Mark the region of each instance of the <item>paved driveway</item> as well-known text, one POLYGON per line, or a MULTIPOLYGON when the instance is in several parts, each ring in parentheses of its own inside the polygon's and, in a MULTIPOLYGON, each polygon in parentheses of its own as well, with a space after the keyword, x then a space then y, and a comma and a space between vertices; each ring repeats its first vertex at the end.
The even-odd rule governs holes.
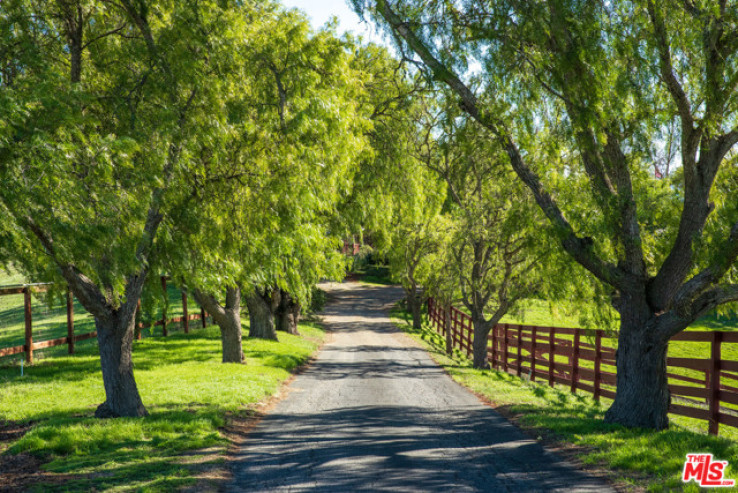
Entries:
POLYGON ((399 289, 391 287, 369 287, 354 283, 328 284, 333 300, 323 313, 327 327, 334 332, 332 342, 326 345, 314 365, 291 384, 290 393, 253 430, 235 461, 234 478, 228 491, 435 492, 517 492, 534 491, 601 492, 614 491, 606 485, 577 471, 548 452, 447 376, 426 353, 392 325, 387 310, 403 295, 399 289))

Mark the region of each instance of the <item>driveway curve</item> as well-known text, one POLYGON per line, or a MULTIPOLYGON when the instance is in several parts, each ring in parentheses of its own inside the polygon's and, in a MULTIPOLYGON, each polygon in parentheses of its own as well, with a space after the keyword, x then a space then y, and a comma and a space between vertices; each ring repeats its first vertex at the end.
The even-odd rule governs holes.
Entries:
POLYGON ((325 326, 334 333, 331 342, 325 345, 314 364, 291 383, 288 396, 274 407, 251 432, 233 462, 233 480, 226 490, 241 492, 288 492, 309 491, 342 492, 519 492, 538 491, 607 492, 615 491, 599 480, 589 477, 544 449, 446 375, 429 356, 390 322, 388 310, 403 295, 399 288, 370 286, 354 283, 323 285, 332 299, 323 314, 325 326))

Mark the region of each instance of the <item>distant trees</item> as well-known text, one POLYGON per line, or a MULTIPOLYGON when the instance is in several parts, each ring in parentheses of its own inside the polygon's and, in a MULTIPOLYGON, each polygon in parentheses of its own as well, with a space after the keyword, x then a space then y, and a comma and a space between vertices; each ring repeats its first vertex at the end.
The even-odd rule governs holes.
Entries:
MULTIPOLYGON (((198 234, 174 239, 170 247, 181 251, 167 270, 181 272, 182 278, 208 295, 206 301, 217 302, 216 295, 226 286, 237 290, 248 308, 251 337, 277 339, 276 329, 283 327, 296 334, 301 302, 309 303, 312 286, 323 277, 339 278, 344 272, 344 260, 336 250, 340 235, 329 234, 329 222, 336 213, 335 202, 349 191, 356 157, 367 147, 361 133, 368 122, 354 100, 363 93, 359 73, 351 69, 349 45, 337 39, 329 31, 312 32, 306 19, 295 11, 276 11, 248 28, 246 41, 230 70, 237 80, 229 106, 233 131, 223 146, 220 158, 209 152, 207 174, 199 180, 205 184, 197 196, 201 206, 207 208, 207 215, 201 214, 198 234)), ((240 329, 240 322, 230 324, 240 329)))

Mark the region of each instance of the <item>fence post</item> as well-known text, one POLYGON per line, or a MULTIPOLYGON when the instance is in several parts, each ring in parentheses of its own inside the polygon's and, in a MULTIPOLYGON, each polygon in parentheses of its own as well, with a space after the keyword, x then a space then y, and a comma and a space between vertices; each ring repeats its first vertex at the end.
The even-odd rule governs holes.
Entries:
POLYGON ((25 330, 25 357, 26 363, 31 364, 33 363, 33 346, 32 323, 31 298, 31 293, 30 289, 27 285, 23 290, 24 298, 24 308, 25 330))
POLYGON ((571 383, 570 391, 573 393, 576 391, 577 385, 579 365, 579 356, 580 334, 580 329, 575 329, 574 341, 572 351, 573 355, 572 356, 571 383))
POLYGON ((456 312, 456 308, 451 307, 451 344, 455 349, 457 343, 456 336, 458 333, 457 329, 456 324, 459 318, 456 312))
POLYGON ((537 327, 532 325, 531 354, 531 367, 530 380, 535 382, 536 360, 536 341, 537 327))
POLYGON ((521 360, 522 338, 522 326, 518 324, 517 329, 517 363, 516 374, 519 378, 521 375, 521 360))
POLYGON ((492 328, 491 333, 492 331, 492 350, 491 365, 492 369, 497 369, 496 360, 497 335, 497 324, 495 324, 492 328))
POLYGON ((137 306, 135 318, 136 336, 137 341, 142 339, 142 333, 141 310, 141 302, 140 298, 137 302, 137 306))
POLYGON ((162 311, 162 329, 164 337, 168 336, 167 322, 168 314, 168 309, 167 311, 168 303, 167 282, 165 276, 161 276, 161 283, 163 292, 164 300, 164 305, 162 311))
POLYGON ((453 353, 452 325, 451 320, 451 305, 449 304, 444 311, 444 327, 446 350, 446 352, 450 357, 453 353))
POLYGON ((594 398, 597 402, 600 400, 601 386, 601 355, 602 333, 602 329, 596 330, 595 343, 594 382, 594 398))
POLYGON ((503 368, 505 369, 505 373, 507 373, 507 358, 510 358, 509 353, 507 347, 507 342, 509 325, 505 323, 505 327, 503 331, 505 335, 503 346, 502 345, 503 353, 505 359, 502 363, 503 368))
POLYGON ((66 300, 67 304, 66 308, 67 314, 67 327, 68 349, 68 354, 73 354, 75 349, 74 332, 74 322, 73 318, 74 314, 73 301, 73 296, 72 292, 68 288, 67 293, 67 298, 66 300))
POLYGON ((184 333, 189 333, 189 323, 188 314, 187 299, 187 295, 185 290, 181 290, 183 310, 183 323, 184 333))
MULTIPOLYGON (((473 356, 473 326, 471 318, 467 317, 466 319, 467 323, 466 330, 466 336, 467 354, 468 358, 473 356)), ((464 326, 462 322, 462 329, 464 326)))
POLYGON ((711 351, 711 360, 710 385, 709 418, 708 433, 714 435, 718 435, 719 422, 720 400, 720 382, 721 360, 721 351, 722 333, 717 331, 712 332, 711 351))
POLYGON ((552 387, 554 386, 555 356, 555 327, 549 327, 549 372, 548 376, 549 382, 549 386, 552 387))

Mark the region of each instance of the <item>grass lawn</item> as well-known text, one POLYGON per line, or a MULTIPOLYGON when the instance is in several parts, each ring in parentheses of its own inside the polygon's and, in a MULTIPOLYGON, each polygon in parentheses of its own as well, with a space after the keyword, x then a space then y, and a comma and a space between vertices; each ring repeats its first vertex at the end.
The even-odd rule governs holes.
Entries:
POLYGON ((230 415, 247 416, 254 413, 253 405, 274 393, 295 368, 306 361, 322 341, 324 332, 313 324, 300 324, 301 337, 280 333, 280 342, 244 339, 245 365, 221 363, 219 330, 215 327, 193 330, 190 334, 176 333, 166 338, 154 337, 135 342, 134 357, 136 379, 144 402, 150 414, 148 418, 99 420, 92 417, 96 406, 105 400, 96 344, 80 344, 78 354, 71 356, 51 356, 26 369, 22 378, 18 366, 0 366, 0 422, 31 423, 32 427, 23 437, 13 442, 0 443, 0 453, 7 455, 26 453, 43 458, 43 470, 51 473, 52 482, 33 486, 35 491, 97 490, 118 491, 169 491, 195 483, 197 473, 222 463, 228 441, 221 431, 230 415), (53 481, 55 475, 71 476, 62 484, 53 481))
POLYGON ((388 266, 374 263, 366 264, 358 261, 352 270, 353 274, 359 277, 360 282, 372 285, 390 285, 395 284, 391 278, 388 266))
MULTIPOLYGON (((523 301, 519 313, 506 315, 500 322, 504 323, 561 327, 581 327, 582 325, 577 316, 566 314, 571 310, 561 310, 547 301, 535 299, 528 299, 523 301)), ((708 331, 712 330, 731 331, 738 330, 738 313, 731 316, 724 315, 710 314, 699 319, 686 330, 693 331, 708 331)), ((462 306, 456 306, 463 311, 467 311, 462 306)))
POLYGON ((603 423, 603 415, 610 403, 605 399, 599 404, 587 394, 573 395, 566 388, 558 386, 553 388, 494 370, 476 370, 471 367, 471 362, 458 353, 452 359, 444 354, 444 339, 426 324, 421 331, 413 331, 407 312, 396 308, 393 312, 393 322, 425 346, 431 355, 455 380, 490 400, 495 407, 511 418, 532 436, 551 444, 575 445, 578 460, 587 465, 612 471, 612 477, 621 484, 651 491, 701 491, 694 482, 684 486, 680 478, 686 454, 690 452, 712 452, 716 458, 730 462, 726 477, 738 479, 738 437, 729 427, 722 427, 721 432, 730 430, 730 438, 710 436, 692 431, 693 420, 675 416, 670 430, 658 432, 628 429, 603 423))

